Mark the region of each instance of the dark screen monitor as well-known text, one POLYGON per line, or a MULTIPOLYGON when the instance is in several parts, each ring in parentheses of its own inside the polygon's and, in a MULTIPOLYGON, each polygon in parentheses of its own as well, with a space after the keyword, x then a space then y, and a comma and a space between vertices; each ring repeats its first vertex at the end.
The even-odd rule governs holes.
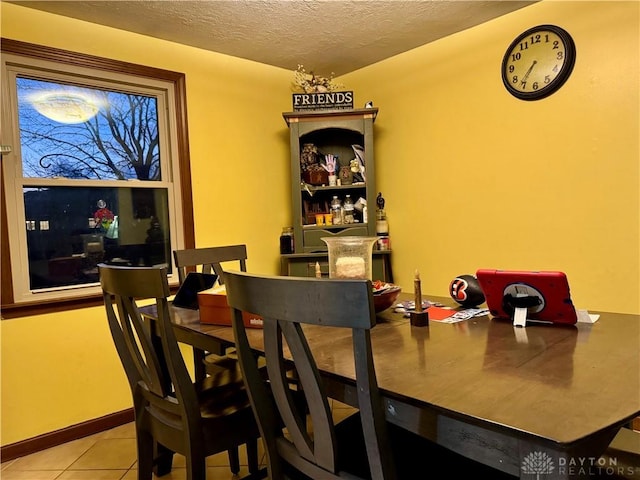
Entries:
POLYGON ((487 269, 481 269, 476 272, 476 276, 485 296, 488 309, 493 317, 498 318, 513 319, 517 308, 526 309, 526 320, 567 324, 575 324, 577 320, 577 314, 571 298, 569 286, 566 274, 558 271, 518 271, 487 269))
POLYGON ((196 272, 189 272, 180 286, 176 294, 172 303, 174 306, 196 310, 199 308, 198 303, 198 292, 209 289, 213 287, 219 275, 196 272))

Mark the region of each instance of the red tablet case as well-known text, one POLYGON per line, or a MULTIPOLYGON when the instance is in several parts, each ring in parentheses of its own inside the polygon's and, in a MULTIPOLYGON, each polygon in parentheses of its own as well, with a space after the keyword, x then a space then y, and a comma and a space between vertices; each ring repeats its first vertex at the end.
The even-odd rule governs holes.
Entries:
POLYGON ((528 309, 527 320, 542 321, 566 324, 575 324, 577 320, 577 314, 571 299, 568 281, 565 273, 557 271, 517 271, 489 269, 479 269, 476 273, 476 277, 484 293, 488 309, 493 317, 513 319, 514 308, 505 301, 505 295, 525 294, 537 296, 543 300, 540 305, 528 309))

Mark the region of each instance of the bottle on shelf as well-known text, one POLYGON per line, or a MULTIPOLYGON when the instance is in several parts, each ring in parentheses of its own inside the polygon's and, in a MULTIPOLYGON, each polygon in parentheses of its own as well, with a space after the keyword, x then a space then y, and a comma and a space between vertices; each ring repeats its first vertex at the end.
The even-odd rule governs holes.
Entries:
POLYGON ((353 224, 355 219, 354 214, 355 206, 351 196, 347 194, 344 201, 344 224, 353 224))
POLYGON ((283 227, 282 232, 280 238, 280 254, 293 254, 295 250, 294 247, 294 242, 293 227, 283 227))
POLYGON ((385 204, 385 200, 379 192, 376 202, 377 206, 376 215, 376 236, 379 237, 377 245, 378 245, 378 250, 390 250, 389 231, 389 227, 388 222, 384 208, 385 204))
POLYGON ((379 208, 376 212, 376 234, 379 238, 377 244, 378 250, 390 250, 389 230, 388 223, 385 211, 379 208))
POLYGON ((343 216, 342 202, 337 196, 333 196, 330 206, 332 215, 332 221, 333 225, 341 225, 343 222, 342 218, 343 216))
POLYGON ((376 236, 388 236, 389 232, 388 223, 385 211, 379 208, 376 212, 376 236))

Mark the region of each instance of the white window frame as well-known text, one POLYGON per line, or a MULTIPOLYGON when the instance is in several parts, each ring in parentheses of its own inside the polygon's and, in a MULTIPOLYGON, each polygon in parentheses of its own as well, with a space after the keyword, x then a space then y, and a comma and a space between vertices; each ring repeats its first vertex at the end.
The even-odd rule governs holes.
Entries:
MULTIPOLYGON (((171 250, 187 248, 193 243, 192 233, 185 229, 185 205, 183 205, 185 172, 179 170, 186 163, 179 158, 181 149, 179 143, 177 121, 181 112, 177 111, 180 107, 176 99, 175 82, 168 80, 64 63, 54 60, 12 53, 2 53, 2 119, 1 144, 11 146, 11 152, 2 156, 4 198, 6 211, 5 227, 10 250, 11 278, 13 293, 12 304, 41 303, 78 298, 97 297, 100 293, 99 284, 78 285, 33 291, 29 288, 29 267, 28 263, 23 186, 86 186, 135 188, 144 185, 154 188, 167 188, 169 202, 170 236, 171 250), (158 124, 160 144, 162 180, 150 182, 136 180, 128 181, 77 180, 44 178, 23 178, 17 111, 17 96, 15 79, 18 75, 60 82, 84 83, 88 86, 154 96, 158 101, 158 124)), ((174 267, 169 280, 172 284, 177 283, 177 274, 174 267)), ((4 311, 6 301, 3 295, 2 302, 4 311)), ((189 191, 186 198, 191 199, 189 191)))

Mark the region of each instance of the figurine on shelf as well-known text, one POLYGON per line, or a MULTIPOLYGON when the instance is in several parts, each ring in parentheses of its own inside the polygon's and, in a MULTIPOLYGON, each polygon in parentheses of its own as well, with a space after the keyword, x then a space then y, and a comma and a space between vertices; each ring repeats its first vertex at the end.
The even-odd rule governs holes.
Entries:
POLYGON ((361 175, 360 172, 359 164, 357 159, 352 159, 350 162, 349 166, 352 173, 353 179, 353 183, 364 183, 364 180, 361 175))
POLYGON ((311 166, 317 164, 318 151, 316 146, 312 143, 305 143, 300 154, 301 171, 306 172, 311 166))
POLYGON ((324 167, 319 162, 319 153, 316 146, 312 143, 305 143, 300 154, 300 160, 302 176, 303 181, 311 185, 324 185, 328 184, 328 173, 324 167))
POLYGON ((352 171, 354 172, 354 182, 366 182, 365 171, 365 164, 364 149, 361 145, 353 144, 351 146, 355 154, 355 158, 350 163, 352 171))
POLYGON ((353 182, 353 173, 350 167, 348 166, 342 166, 339 172, 339 177, 342 185, 351 185, 353 182))
POLYGON ((335 186, 337 179, 336 171, 337 159, 338 157, 331 154, 325 154, 325 164, 322 165, 324 169, 328 172, 328 180, 330 186, 335 186))
POLYGON ((375 227, 376 235, 379 237, 377 242, 379 250, 390 250, 389 233, 389 227, 386 213, 384 209, 385 205, 385 200, 379 191, 376 201, 377 208, 376 213, 376 222, 375 227))

